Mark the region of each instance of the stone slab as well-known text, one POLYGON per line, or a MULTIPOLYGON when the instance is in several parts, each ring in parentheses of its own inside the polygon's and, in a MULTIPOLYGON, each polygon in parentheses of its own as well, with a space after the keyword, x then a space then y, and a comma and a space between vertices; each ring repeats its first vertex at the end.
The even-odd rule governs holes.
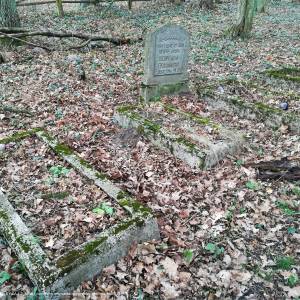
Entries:
POLYGON ((145 100, 149 100, 167 94, 171 94, 188 91, 188 76, 187 71, 189 48, 190 48, 189 33, 183 28, 174 24, 169 24, 149 33, 146 38, 145 49, 144 53, 145 57, 144 71, 143 84, 141 90, 141 97, 145 100))
POLYGON ((39 129, 34 129, 1 139, 0 144, 4 144, 30 136, 35 134, 47 144, 58 154, 81 173, 90 179, 128 212, 129 216, 128 218, 104 231, 91 240, 65 253, 53 261, 50 260, 40 246, 34 242, 35 240, 31 233, 2 192, 0 192, 0 232, 6 239, 12 249, 24 264, 31 280, 38 287, 40 292, 44 294, 47 299, 59 299, 62 293, 70 292, 74 289, 83 281, 91 279, 100 273, 103 268, 114 263, 120 258, 126 254, 131 246, 135 242, 142 242, 160 238, 157 222, 150 209, 142 205, 123 191, 117 187, 104 175, 93 168, 89 163, 82 159, 66 145, 62 144, 43 130, 39 129))

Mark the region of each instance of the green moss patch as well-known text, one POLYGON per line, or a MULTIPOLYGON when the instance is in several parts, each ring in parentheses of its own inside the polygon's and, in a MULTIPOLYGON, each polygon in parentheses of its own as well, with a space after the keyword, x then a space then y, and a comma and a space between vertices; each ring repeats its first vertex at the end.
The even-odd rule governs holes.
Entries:
POLYGON ((37 132, 43 130, 40 128, 37 128, 29 130, 18 132, 17 132, 8 137, 1 139, 0 140, 0 144, 6 144, 19 141, 26 138, 31 136, 35 134, 37 132))
POLYGON ((61 268, 65 270, 65 268, 73 264, 76 260, 81 259, 81 262, 86 261, 89 257, 90 255, 98 253, 97 252, 97 248, 106 241, 108 237, 104 236, 105 237, 100 237, 100 238, 87 243, 83 248, 78 249, 69 251, 66 255, 64 255, 58 259, 56 263, 57 267, 61 268))
POLYGON ((300 70, 299 68, 289 67, 285 67, 287 68, 268 70, 266 72, 267 74, 273 77, 291 81, 298 82, 300 83, 300 70))
POLYGON ((134 213, 151 213, 151 210, 148 208, 144 206, 134 199, 127 193, 122 191, 120 191, 117 196, 118 203, 123 207, 127 207, 128 208, 134 213))

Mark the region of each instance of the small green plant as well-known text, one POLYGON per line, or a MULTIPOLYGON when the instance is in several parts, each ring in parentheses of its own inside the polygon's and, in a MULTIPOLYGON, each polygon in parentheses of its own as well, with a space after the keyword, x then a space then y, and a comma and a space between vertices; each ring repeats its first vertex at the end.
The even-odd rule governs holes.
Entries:
POLYGON ((63 112, 61 108, 58 108, 57 110, 56 108, 55 115, 56 120, 62 119, 63 115, 63 112))
POLYGON ((259 186, 257 182, 253 181, 249 181, 247 182, 246 183, 246 187, 251 190, 258 190, 259 188, 259 186))
POLYGON ((235 161, 235 165, 239 167, 240 167, 244 164, 244 160, 240 159, 239 159, 235 161))
POLYGON ((50 174, 54 177, 58 177, 65 176, 70 172, 70 169, 68 169, 62 166, 58 165, 59 166, 52 166, 49 170, 50 174))
POLYGON ((17 263, 16 261, 12 267, 12 270, 21 274, 26 275, 27 275, 27 272, 25 266, 21 261, 17 261, 17 263))
POLYGON ((281 209, 282 212, 287 215, 295 215, 300 214, 300 212, 297 211, 295 206, 285 201, 280 200, 276 202, 276 206, 281 209))
POLYGON ((10 274, 4 271, 3 271, 1 272, 0 273, 0 286, 4 284, 6 281, 10 280, 11 276, 10 274))
POLYGON ((256 223, 255 226, 256 229, 264 229, 264 225, 259 223, 256 223))
POLYGON ((92 210, 94 213, 99 214, 105 215, 106 214, 110 216, 112 216, 114 212, 114 210, 109 204, 105 203, 101 203, 101 205, 97 207, 92 210))
POLYGON ((235 209, 236 209, 236 205, 234 201, 233 203, 228 209, 226 213, 226 219, 229 221, 231 221, 234 215, 235 209))
POLYGON ((184 249, 183 256, 184 260, 189 264, 193 259, 194 255, 192 250, 190 249, 186 249, 185 251, 184 249))
POLYGON ((295 195, 300 197, 300 188, 298 187, 293 187, 292 189, 292 193, 295 195))
POLYGON ((205 246, 205 250, 209 251, 210 253, 214 255, 214 257, 217 257, 223 253, 224 253, 224 249, 223 247, 219 247, 215 244, 213 243, 209 243, 205 246))
POLYGON ((287 256, 283 256, 285 257, 279 257, 276 261, 276 267, 277 269, 286 270, 290 270, 295 263, 295 261, 293 257, 287 256))
POLYGON ((287 231, 289 235, 290 234, 295 234, 296 232, 296 228, 294 227, 288 227, 287 231))
POLYGON ((297 286, 296 285, 299 281, 298 275, 297 274, 293 274, 289 276, 287 280, 287 284, 291 287, 297 286))

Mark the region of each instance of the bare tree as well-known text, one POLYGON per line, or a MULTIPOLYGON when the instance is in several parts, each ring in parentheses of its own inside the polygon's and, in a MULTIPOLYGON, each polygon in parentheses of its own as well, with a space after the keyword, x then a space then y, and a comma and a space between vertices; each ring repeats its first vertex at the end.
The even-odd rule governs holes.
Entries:
POLYGON ((236 23, 231 27, 230 32, 232 37, 247 37, 252 29, 254 16, 256 11, 256 1, 258 0, 240 0, 239 3, 238 17, 236 23))

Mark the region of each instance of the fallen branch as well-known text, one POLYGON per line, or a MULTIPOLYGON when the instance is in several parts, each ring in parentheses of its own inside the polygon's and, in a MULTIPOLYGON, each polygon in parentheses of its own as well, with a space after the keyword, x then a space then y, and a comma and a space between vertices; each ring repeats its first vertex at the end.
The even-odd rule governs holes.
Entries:
POLYGON ((14 40, 16 40, 28 45, 35 47, 38 47, 44 49, 48 51, 49 51, 53 50, 45 46, 36 44, 31 42, 26 41, 26 40, 11 36, 11 35, 4 33, 0 33, 3 35, 14 40))
MULTIPOLYGON (((35 2, 31 2, 25 3, 19 1, 18 3, 17 1, 17 6, 23 7, 26 6, 32 6, 41 5, 50 4, 54 4, 57 2, 54 0, 50 0, 52 1, 35 2)), ((64 0, 62 4, 69 3, 75 4, 80 3, 94 4, 96 3, 95 1, 83 0, 64 0)))
POLYGON ((33 113, 32 113, 26 109, 27 110, 23 109, 15 108, 14 107, 0 104, 0 111, 7 112, 11 112, 20 114, 24 114, 28 116, 33 116, 33 113))
POLYGON ((8 38, 6 37, 15 38, 29 37, 38 36, 55 37, 60 38, 76 38, 84 40, 97 41, 102 41, 111 43, 117 46, 127 44, 134 43, 142 40, 142 38, 137 39, 123 38, 119 38, 105 37, 97 35, 91 35, 82 33, 70 32, 63 32, 41 31, 31 31, 21 28, 12 28, 2 27, 0 30, 0 38, 8 38))
POLYGON ((291 181, 295 181, 300 180, 300 157, 284 157, 283 159, 264 162, 261 162, 253 164, 246 164, 248 166, 258 169, 258 178, 262 180, 266 180, 270 179, 274 180, 283 179, 291 181))

